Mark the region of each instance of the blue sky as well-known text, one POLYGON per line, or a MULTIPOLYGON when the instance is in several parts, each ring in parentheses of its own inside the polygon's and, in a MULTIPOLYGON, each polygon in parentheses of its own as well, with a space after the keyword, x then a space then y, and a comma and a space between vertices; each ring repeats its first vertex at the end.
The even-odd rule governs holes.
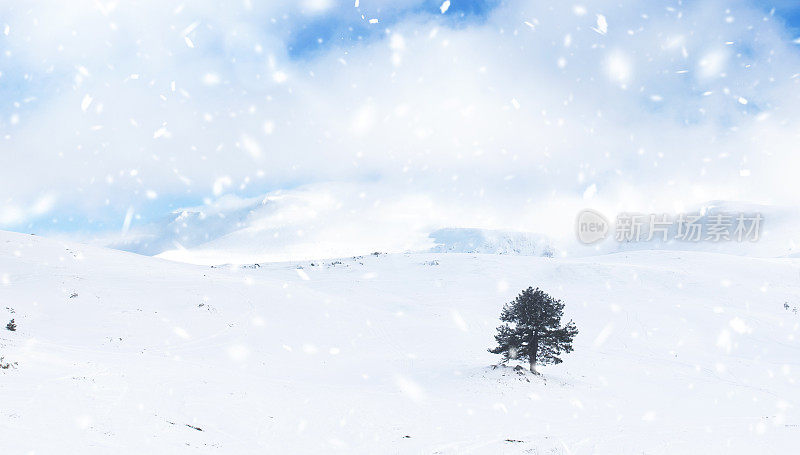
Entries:
MULTIPOLYGON (((292 36, 287 43, 289 55, 293 58, 299 59, 308 58, 325 51, 332 45, 353 44, 363 41, 381 39, 385 33, 382 29, 371 27, 360 18, 360 14, 349 3, 336 7, 336 13, 331 13, 319 18, 301 18, 291 32, 292 36)), ((373 12, 380 17, 384 25, 390 27, 395 23, 409 16, 440 16, 444 23, 454 27, 465 27, 484 21, 493 9, 502 3, 498 0, 477 0, 451 3, 446 16, 442 16, 440 11, 441 1, 424 1, 399 8, 390 7, 372 11, 368 8, 363 9, 365 15, 373 12)))
POLYGON ((800 7, 792 2, 673 2, 669 7, 602 1, 547 6, 538 1, 454 1, 443 15, 440 1, 360 1, 360 7, 323 0, 296 2, 244 2, 222 9, 215 2, 144 2, 136 7, 80 1, 67 8, 55 1, 43 0, 30 6, 2 1, 0 48, 4 53, 0 88, 4 150, 11 164, 5 168, 0 228, 32 232, 116 232, 131 209, 136 227, 165 218, 175 208, 208 204, 225 195, 249 197, 321 183, 377 185, 390 196, 417 190, 437 203, 465 207, 453 223, 522 224, 508 212, 482 216, 493 208, 523 203, 543 207, 568 200, 580 204, 587 193, 610 205, 679 200, 688 205, 710 197, 786 201, 790 192, 765 185, 781 167, 770 159, 761 172, 754 169, 764 148, 779 157, 795 116, 792 101, 797 45, 791 42, 800 27, 800 7), (771 145, 745 150, 741 146, 768 129, 771 145), (469 215, 476 194, 489 209, 469 215), (658 191, 641 186, 655 180, 666 182, 658 191), (599 31, 599 14, 608 22, 608 31, 599 31), (774 6, 777 19, 765 20, 774 6))
POLYGON ((767 12, 774 8, 776 15, 784 20, 787 28, 796 34, 800 31, 800 3, 792 0, 781 0, 777 1, 759 1, 755 3, 767 12))
MULTIPOLYGON (((349 48, 385 39, 386 28, 408 17, 430 17, 449 27, 467 27, 483 22, 493 8, 501 3, 496 0, 456 1, 449 7, 447 17, 440 13, 441 2, 433 1, 412 2, 396 7, 389 5, 376 8, 364 7, 356 9, 350 4, 335 5, 320 15, 306 15, 301 11, 285 18, 287 23, 279 33, 283 36, 287 57, 300 65, 330 51, 331 47, 349 48), (361 15, 380 17, 382 27, 373 27, 361 15)), ((28 109, 37 109, 66 89, 61 81, 70 79, 71 71, 62 73, 49 69, 38 74, 30 72, 30 67, 10 56, 3 72, 0 93, 9 102, 5 103, 6 116, 18 115, 28 109)), ((6 228, 29 231, 102 231, 117 228, 124 211, 118 206, 104 212, 87 215, 73 207, 55 208, 47 212, 46 216, 35 216, 20 222, 5 224, 6 228)), ((167 217, 170 212, 181 207, 201 205, 209 194, 188 189, 185 194, 166 195, 150 202, 138 204, 134 222, 144 223, 167 217)), ((278 189, 290 189, 304 182, 278 180, 236 192, 243 197, 250 197, 278 189)), ((230 57, 229 50, 209 44, 203 51, 219 58, 230 57)), ((8 2, 5 6, 18 13, 25 10, 8 2)))

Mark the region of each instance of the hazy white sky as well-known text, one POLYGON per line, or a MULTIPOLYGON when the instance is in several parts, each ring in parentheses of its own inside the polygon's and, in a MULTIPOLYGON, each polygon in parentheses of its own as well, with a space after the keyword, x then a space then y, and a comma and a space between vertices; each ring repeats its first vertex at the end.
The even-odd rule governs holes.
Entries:
POLYGON ((210 203, 220 197, 251 197, 277 190, 329 194, 353 221, 388 203, 403 220, 420 219, 433 226, 464 225, 552 232, 570 223, 576 210, 587 205, 608 210, 678 210, 696 203, 719 199, 785 204, 798 203, 799 49, 785 23, 761 5, 740 1, 651 2, 620 1, 545 2, 537 1, 473 2, 454 0, 443 14, 439 2, 360 0, 359 5, 331 0, 285 1, 4 1, 0 3, 0 95, 0 153, 0 228, 28 231, 120 231, 127 213, 135 227, 158 219, 177 207, 210 203))

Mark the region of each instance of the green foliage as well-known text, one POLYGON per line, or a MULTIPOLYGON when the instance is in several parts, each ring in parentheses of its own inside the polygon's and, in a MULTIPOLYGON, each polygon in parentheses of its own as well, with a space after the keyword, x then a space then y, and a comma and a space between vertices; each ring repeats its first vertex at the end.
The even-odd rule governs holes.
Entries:
POLYGON ((564 304, 541 290, 528 287, 514 301, 504 305, 500 318, 505 324, 498 327, 495 339, 499 345, 488 352, 503 355, 503 363, 513 359, 529 360, 530 370, 535 373, 535 365, 557 364, 562 362, 561 353, 568 353, 573 351, 572 341, 579 331, 572 320, 565 325, 561 326, 564 304))

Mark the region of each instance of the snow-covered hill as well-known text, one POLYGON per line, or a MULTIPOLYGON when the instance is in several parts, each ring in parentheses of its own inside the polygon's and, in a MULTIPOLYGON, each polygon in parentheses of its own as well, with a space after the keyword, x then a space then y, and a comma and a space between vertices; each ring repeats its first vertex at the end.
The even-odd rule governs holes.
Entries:
POLYGON ((709 201, 686 212, 702 216, 697 222, 703 234, 700 241, 686 241, 674 240, 677 234, 677 222, 669 228, 668 242, 660 242, 657 234, 652 241, 628 242, 619 242, 614 240, 614 232, 596 249, 588 247, 573 249, 572 253, 583 254, 592 250, 596 253, 602 253, 654 249, 681 251, 700 251, 758 257, 784 257, 796 254, 800 248, 800 208, 775 206, 728 201, 709 201), (756 241, 736 241, 733 235, 729 241, 707 241, 709 227, 715 223, 719 215, 731 217, 731 231, 739 214, 761 217, 759 233, 756 241))
POLYGON ((533 223, 526 230, 490 229, 461 224, 448 224, 435 207, 423 217, 404 209, 426 205, 412 195, 401 197, 393 195, 382 198, 380 193, 362 199, 361 186, 317 185, 269 193, 261 197, 243 198, 227 195, 203 205, 178 209, 166 219, 134 228, 123 235, 116 233, 94 239, 95 244, 193 264, 245 263, 341 257, 381 252, 446 252, 546 256, 585 256, 639 250, 701 251, 758 257, 783 257, 796 255, 800 246, 800 212, 797 208, 726 201, 713 201, 684 209, 682 213, 702 215, 698 223, 704 233, 708 232, 710 222, 718 215, 759 214, 761 218, 758 241, 677 241, 677 213, 667 214, 672 222, 667 242, 661 242, 658 236, 650 241, 622 242, 615 240, 616 214, 609 209, 603 211, 610 225, 607 238, 598 244, 585 245, 577 241, 574 214, 563 212, 553 226, 545 216, 540 225, 533 223))
POLYGON ((0 443, 3 453, 165 454, 316 453, 791 453, 800 437, 800 414, 798 397, 800 334, 800 259, 758 259, 694 252, 634 252, 570 260, 525 256, 465 254, 395 254, 298 263, 280 263, 235 267, 196 266, 2 231, 0 241, 0 355, 10 368, 0 370, 0 443), (498 358, 488 353, 501 305, 529 285, 539 286, 567 303, 566 312, 580 327, 574 351, 561 365, 542 368, 542 378, 490 366, 498 358), (17 331, 1 329, 13 317, 17 331))
POLYGON ((508 254, 552 257, 556 254, 551 240, 542 235, 524 232, 462 228, 447 228, 437 230, 431 233, 430 237, 436 244, 429 252, 450 253, 508 254))
POLYGON ((363 188, 358 186, 329 184, 304 187, 283 191, 275 191, 258 198, 242 198, 227 196, 201 206, 179 209, 168 219, 141 228, 127 241, 106 242, 113 247, 183 262, 208 265, 224 262, 243 263, 348 256, 381 252, 398 252, 428 249, 433 244, 428 237, 429 229, 415 213, 405 213, 402 207, 424 205, 413 195, 399 196, 393 195, 384 202, 377 191, 371 198, 362 197, 363 188))

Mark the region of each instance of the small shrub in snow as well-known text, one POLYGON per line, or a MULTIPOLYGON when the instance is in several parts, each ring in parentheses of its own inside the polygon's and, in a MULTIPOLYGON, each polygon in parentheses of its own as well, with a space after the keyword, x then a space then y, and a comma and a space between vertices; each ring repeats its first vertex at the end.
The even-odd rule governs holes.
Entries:
POLYGON ((16 331, 17 326, 14 319, 12 319, 7 323, 6 328, 7 330, 12 331, 16 331))
POLYGON ((0 356, 0 369, 6 369, 15 368, 19 365, 18 364, 17 362, 5 362, 3 357, 0 356))

